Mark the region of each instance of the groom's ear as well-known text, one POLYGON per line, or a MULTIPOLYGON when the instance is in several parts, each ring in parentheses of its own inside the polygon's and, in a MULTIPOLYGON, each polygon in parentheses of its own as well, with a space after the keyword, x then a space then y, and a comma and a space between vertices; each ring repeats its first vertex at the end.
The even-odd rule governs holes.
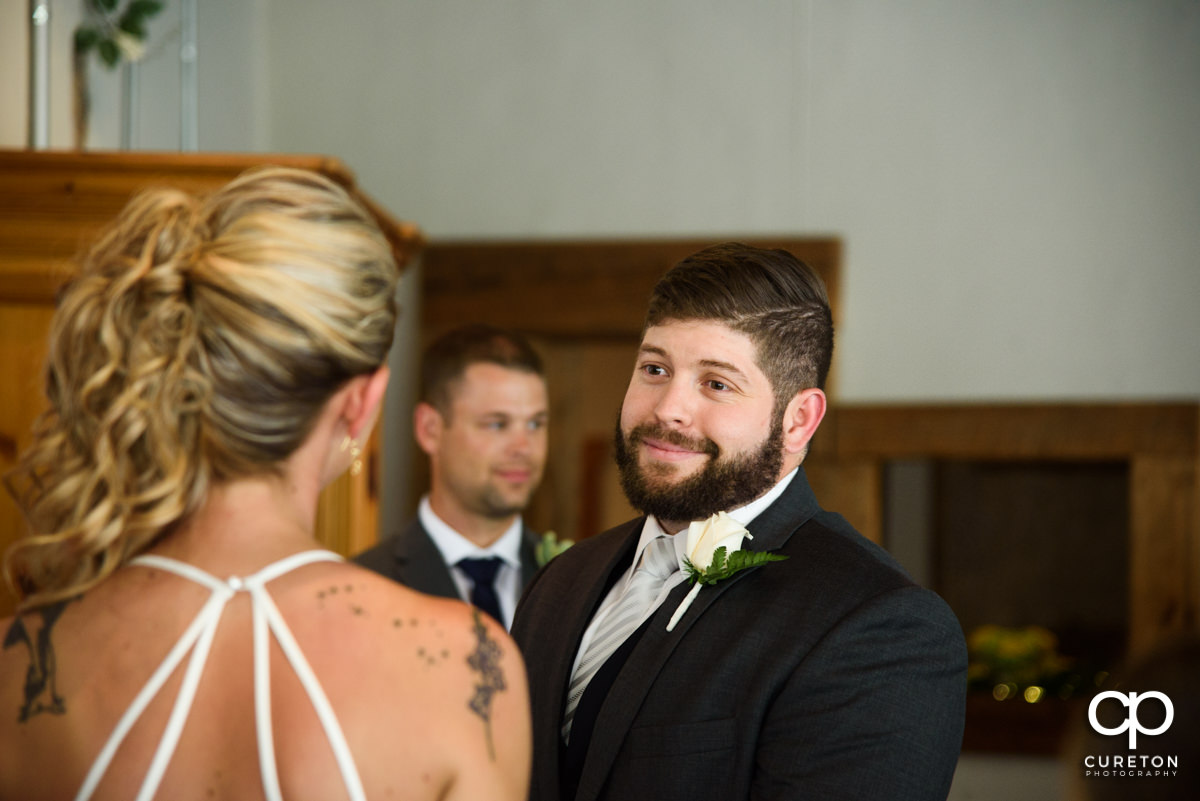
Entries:
POLYGON ((444 421, 440 412, 431 404, 424 402, 418 402, 414 409, 414 419, 413 424, 414 436, 419 446, 425 454, 432 455, 438 448, 444 426, 444 421))
POLYGON ((809 442, 815 433, 826 412, 827 400, 824 392, 816 388, 802 389, 789 402, 784 414, 782 435, 785 454, 804 454, 807 450, 809 442))

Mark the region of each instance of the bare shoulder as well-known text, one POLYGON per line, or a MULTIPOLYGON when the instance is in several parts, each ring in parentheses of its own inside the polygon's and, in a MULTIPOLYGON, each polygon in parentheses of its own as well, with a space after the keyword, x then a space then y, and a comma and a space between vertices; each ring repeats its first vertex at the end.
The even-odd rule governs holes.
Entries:
POLYGON ((419 688, 422 693, 432 693, 457 712, 464 712, 463 721, 466 725, 489 723, 502 714, 510 698, 526 699, 526 675, 519 651, 507 632, 489 616, 463 602, 418 593, 371 572, 350 566, 363 586, 362 612, 354 617, 365 625, 357 627, 358 636, 367 636, 370 649, 388 668, 382 681, 393 681, 398 672, 407 676, 410 687, 419 688))
POLYGON ((452 608, 446 611, 446 625, 451 634, 450 653, 459 655, 445 677, 458 763, 456 778, 447 795, 446 799, 475 799, 483 797, 526 799, 531 758, 531 726, 526 672, 519 650, 506 631, 489 616, 472 607, 452 602, 452 608))
POLYGON ((354 564, 323 564, 302 581, 287 587, 286 604, 291 609, 292 626, 318 640, 336 644, 336 654, 356 667, 360 681, 374 664, 386 668, 386 674, 404 673, 410 684, 428 684, 452 679, 457 669, 470 670, 466 660, 481 649, 520 668, 520 657, 504 629, 463 602, 422 594, 354 564))
POLYGON ((462 602, 424 595, 353 564, 335 565, 313 580, 300 604, 316 614, 299 616, 312 637, 337 646, 323 649, 317 671, 331 679, 330 697, 359 736, 359 752, 365 755, 364 781, 375 764, 385 773, 396 765, 395 755, 403 752, 427 767, 447 799, 476 797, 525 798, 530 756, 530 731, 526 670, 516 645, 502 627, 485 614, 462 602))

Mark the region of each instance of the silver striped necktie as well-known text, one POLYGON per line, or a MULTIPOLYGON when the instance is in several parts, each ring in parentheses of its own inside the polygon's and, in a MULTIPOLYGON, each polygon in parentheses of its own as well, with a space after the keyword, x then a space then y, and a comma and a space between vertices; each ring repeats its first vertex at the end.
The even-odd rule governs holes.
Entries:
POLYGON ((660 535, 645 547, 639 566, 632 575, 623 594, 594 632, 593 636, 575 671, 569 686, 562 727, 563 740, 568 742, 575 711, 587 685, 611 655, 643 621, 644 614, 657 597, 665 581, 680 568, 671 536, 660 535))

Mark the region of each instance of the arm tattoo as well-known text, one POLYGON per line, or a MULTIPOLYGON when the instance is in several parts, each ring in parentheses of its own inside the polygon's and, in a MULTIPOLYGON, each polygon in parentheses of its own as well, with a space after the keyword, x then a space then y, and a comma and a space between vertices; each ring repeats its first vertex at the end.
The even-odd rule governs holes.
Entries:
POLYGON ((2 648, 7 649, 23 642, 29 650, 30 662, 26 675, 24 690, 24 702, 19 711, 18 722, 23 722, 40 713, 65 714, 66 710, 62 697, 58 695, 56 683, 56 658, 51 638, 52 629, 68 603, 76 599, 69 599, 36 609, 36 613, 41 617, 41 625, 36 632, 36 638, 31 637, 25 622, 26 615, 18 615, 5 637, 2 648))
POLYGON ((492 761, 495 762, 495 755, 491 723, 491 712, 493 697, 496 693, 506 689, 505 678, 499 666, 501 651, 499 644, 488 636, 486 627, 481 618, 478 609, 473 609, 474 623, 474 632, 477 638, 477 645, 475 651, 467 657, 467 663, 471 670, 479 673, 480 677, 474 688, 475 692, 468 705, 472 712, 480 716, 484 723, 489 755, 492 761))

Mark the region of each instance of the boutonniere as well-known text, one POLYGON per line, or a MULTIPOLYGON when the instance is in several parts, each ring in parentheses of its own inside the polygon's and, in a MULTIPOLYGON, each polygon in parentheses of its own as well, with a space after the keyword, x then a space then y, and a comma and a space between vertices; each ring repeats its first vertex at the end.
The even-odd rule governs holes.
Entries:
POLYGON ((539 568, 543 567, 554 558, 562 553, 574 544, 574 539, 559 539, 554 531, 546 531, 535 547, 535 559, 539 568))
POLYGON ((703 585, 714 584, 746 569, 771 562, 784 560, 788 557, 771 553, 742 551, 743 539, 753 538, 743 526, 724 512, 719 512, 706 520, 694 522, 688 528, 686 546, 687 555, 684 559, 684 567, 693 585, 692 589, 680 604, 667 625, 667 631, 672 631, 696 597, 703 585))

